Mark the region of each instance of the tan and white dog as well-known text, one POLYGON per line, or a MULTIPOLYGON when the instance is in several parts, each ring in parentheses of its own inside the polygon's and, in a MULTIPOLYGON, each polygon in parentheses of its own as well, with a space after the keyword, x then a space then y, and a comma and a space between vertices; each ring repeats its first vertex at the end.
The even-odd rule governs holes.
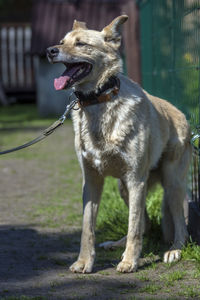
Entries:
POLYGON ((125 14, 113 20, 110 24, 101 31, 88 30, 85 23, 74 21, 72 31, 66 34, 59 44, 47 49, 47 55, 50 62, 55 63, 63 62, 67 68, 60 78, 55 79, 54 86, 58 90, 72 87, 79 100, 79 110, 72 112, 75 135, 75 147, 82 170, 83 176, 83 225, 79 258, 70 268, 72 272, 88 273, 92 271, 95 257, 95 226, 97 214, 105 177, 109 175, 118 178, 121 195, 129 207, 128 236, 119 242, 110 242, 103 244, 106 249, 126 242, 126 247, 121 260, 116 269, 121 272, 131 272, 136 270, 142 246, 142 237, 144 229, 145 199, 149 186, 159 181, 164 188, 163 211, 163 231, 165 240, 174 243, 169 251, 164 254, 164 262, 171 262, 180 259, 181 249, 188 236, 184 217, 183 206, 186 190, 186 178, 191 156, 190 135, 189 126, 184 115, 170 103, 147 93, 137 84, 121 74, 122 64, 119 54, 121 38, 120 32, 121 26, 128 18, 125 14))

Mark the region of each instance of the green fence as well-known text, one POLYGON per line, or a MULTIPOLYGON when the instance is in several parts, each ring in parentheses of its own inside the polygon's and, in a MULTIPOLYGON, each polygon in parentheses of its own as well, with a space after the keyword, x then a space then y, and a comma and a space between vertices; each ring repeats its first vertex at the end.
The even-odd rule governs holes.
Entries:
POLYGON ((184 112, 189 120, 193 129, 199 124, 200 81, 200 1, 186 0, 143 0, 138 1, 140 9, 141 43, 142 67, 142 83, 144 88, 149 92, 160 97, 167 99, 184 112))
MULTIPOLYGON (((191 125, 192 130, 197 134, 195 142, 196 149, 193 153, 193 159, 191 169, 189 186, 192 200, 191 204, 195 206, 195 214, 198 214, 197 218, 200 226, 200 0, 137 0, 140 11, 140 29, 141 51, 142 79, 142 85, 148 92, 152 94, 168 100, 184 112, 191 125)), ((200 228, 199 231, 195 233, 200 243, 200 228)))

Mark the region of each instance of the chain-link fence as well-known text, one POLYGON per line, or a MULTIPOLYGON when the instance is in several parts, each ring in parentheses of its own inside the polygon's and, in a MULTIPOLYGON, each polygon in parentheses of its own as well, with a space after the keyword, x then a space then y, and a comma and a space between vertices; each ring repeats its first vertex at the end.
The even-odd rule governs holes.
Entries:
POLYGON ((140 11, 140 28, 142 75, 142 84, 145 89, 152 94, 168 100, 184 112, 191 125, 193 132, 196 133, 193 143, 196 149, 193 153, 193 160, 191 168, 190 184, 189 185, 191 192, 190 198, 195 206, 195 211, 200 221, 200 163, 199 156, 200 106, 200 0, 140 0, 137 1, 140 11))

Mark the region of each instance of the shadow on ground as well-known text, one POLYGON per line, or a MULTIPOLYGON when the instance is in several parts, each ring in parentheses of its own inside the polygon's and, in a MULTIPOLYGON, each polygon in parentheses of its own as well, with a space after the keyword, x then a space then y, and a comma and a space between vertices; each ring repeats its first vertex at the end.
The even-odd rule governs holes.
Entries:
POLYGON ((31 278, 39 274, 43 271, 59 269, 61 265, 67 267, 71 260, 77 253, 79 249, 78 241, 80 236, 80 231, 69 234, 54 232, 41 233, 34 228, 34 225, 28 225, 0 226, 0 239, 1 243, 0 250, 0 275, 1 279, 13 280, 15 279, 20 280, 31 278), (69 251, 73 248, 72 252, 69 251))
POLYGON ((121 294, 126 293, 126 291, 133 292, 136 286, 133 280, 130 281, 130 275, 122 277, 116 274, 113 266, 114 260, 102 266, 96 266, 93 274, 88 275, 76 274, 72 274, 68 269, 71 264, 76 259, 79 249, 80 231, 74 229, 72 233, 46 232, 37 230, 32 223, 29 225, 13 225, 0 226, 0 238, 1 242, 0 251, 0 297, 19 296, 24 295, 32 297, 35 296, 42 296, 46 299, 95 299, 107 299, 108 295, 115 295, 115 299, 119 299, 116 296, 116 289, 121 294), (110 268, 113 273, 109 273, 109 277, 105 276, 106 272, 102 274, 98 272, 110 268))

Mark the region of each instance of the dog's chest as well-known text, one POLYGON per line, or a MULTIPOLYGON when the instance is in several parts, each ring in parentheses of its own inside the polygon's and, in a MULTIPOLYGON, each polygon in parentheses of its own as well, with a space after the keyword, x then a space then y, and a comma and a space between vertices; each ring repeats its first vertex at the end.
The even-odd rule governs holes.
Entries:
MULTIPOLYGON (((96 133, 86 132, 81 135, 81 153, 84 160, 88 163, 100 173, 106 175, 117 176, 119 166, 123 166, 125 162, 125 158, 120 150, 120 146, 116 142, 112 141, 112 136, 108 137, 101 134, 103 133, 96 133)), ((113 135, 114 137, 114 132, 113 135)))
MULTIPOLYGON (((126 165, 125 160, 126 162, 125 156, 124 158, 122 154, 117 147, 112 147, 112 149, 109 148, 108 145, 105 145, 104 149, 100 148, 92 143, 91 147, 89 147, 90 142, 86 141, 88 142, 83 146, 85 147, 81 147, 81 153, 83 160, 88 163, 87 164, 91 166, 103 175, 110 175, 116 177, 118 177, 120 168, 122 170, 124 165, 126 165)), ((101 146, 103 146, 103 141, 101 146)))
POLYGON ((79 118, 74 118, 74 126, 76 138, 76 147, 83 160, 103 175, 110 175, 116 177, 119 175, 119 169, 122 173, 122 169, 126 167, 127 160, 126 155, 122 150, 122 146, 124 143, 125 137, 124 135, 115 124, 115 126, 109 122, 109 118, 102 120, 98 117, 98 122, 88 122, 88 119, 84 115, 80 116, 79 114, 79 118))

